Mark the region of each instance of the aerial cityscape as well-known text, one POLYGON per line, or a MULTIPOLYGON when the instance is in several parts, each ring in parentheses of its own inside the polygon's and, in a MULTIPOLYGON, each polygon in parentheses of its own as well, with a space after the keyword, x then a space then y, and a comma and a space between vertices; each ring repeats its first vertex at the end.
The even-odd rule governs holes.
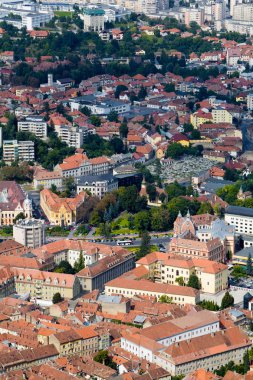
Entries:
POLYGON ((0 380, 253 380, 253 2, 240 0, 0 0, 0 380))

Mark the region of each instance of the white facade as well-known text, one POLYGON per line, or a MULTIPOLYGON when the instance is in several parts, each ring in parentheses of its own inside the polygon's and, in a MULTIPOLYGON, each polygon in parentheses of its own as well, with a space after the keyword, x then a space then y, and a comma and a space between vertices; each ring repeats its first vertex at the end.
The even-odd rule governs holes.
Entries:
POLYGON ((96 196, 100 198, 101 199, 106 193, 111 192, 118 189, 118 182, 116 179, 112 178, 108 178, 108 179, 97 176, 99 177, 95 178, 97 177, 88 178, 82 177, 84 178, 77 179, 77 194, 81 193, 80 192, 88 190, 91 194, 92 196, 96 196))
POLYGON ((248 110, 253 110, 253 93, 251 93, 247 95, 247 106, 248 110))
POLYGON ((229 206, 225 212, 225 221, 229 224, 234 226, 235 228, 235 233, 240 234, 253 235, 253 214, 252 210, 244 207, 230 206, 229 206))
POLYGON ((72 127, 64 126, 57 126, 56 125, 55 130, 59 138, 69 146, 71 147, 80 148, 83 144, 84 139, 89 135, 95 133, 95 129, 89 129, 84 127, 80 127, 70 126, 72 127))
POLYGON ((44 220, 26 219, 24 220, 19 220, 13 227, 13 237, 15 241, 28 247, 32 248, 36 248, 42 246, 45 242, 45 237, 44 220))
POLYGON ((95 8, 91 8, 89 9, 84 9, 80 16, 84 23, 84 31, 90 31, 99 32, 103 30, 104 30, 104 18, 105 12, 101 9, 95 8))
POLYGON ((3 160, 8 163, 9 163, 16 160, 28 162, 30 161, 34 161, 35 158, 34 153, 34 142, 32 141, 24 141, 10 140, 6 140, 4 141, 3 142, 3 160))
POLYGON ((44 120, 43 117, 37 116, 27 116, 25 120, 19 121, 18 122, 18 131, 27 132, 29 132, 35 134, 37 138, 45 139, 47 136, 47 124, 44 120))

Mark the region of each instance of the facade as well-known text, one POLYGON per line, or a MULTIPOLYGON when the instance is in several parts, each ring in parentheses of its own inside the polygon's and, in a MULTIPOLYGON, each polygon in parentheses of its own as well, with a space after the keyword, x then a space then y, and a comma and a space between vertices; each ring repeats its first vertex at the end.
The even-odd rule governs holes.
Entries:
POLYGON ((32 202, 28 199, 19 185, 14 181, 1 181, 0 184, 0 225, 13 225, 14 221, 18 214, 23 213, 26 218, 32 218, 32 202))
POLYGON ((172 302, 180 305, 188 304, 192 304, 194 305, 200 301, 199 296, 199 292, 195 289, 184 286, 178 286, 166 284, 162 284, 156 283, 146 280, 136 280, 128 278, 120 277, 105 284, 105 294, 110 295, 122 295, 127 297, 132 298, 136 296, 151 296, 155 297, 159 300, 162 295, 166 295, 171 298, 172 302))
POLYGON ((63 181, 62 176, 59 171, 53 171, 51 172, 47 170, 43 169, 38 169, 40 170, 36 170, 33 177, 33 181, 34 187, 36 190, 41 189, 50 189, 52 185, 56 186, 57 189, 62 189, 63 185, 63 181))
POLYGON ((58 225, 63 225, 67 226, 72 225, 78 222, 82 219, 85 198, 87 197, 87 194, 83 192, 79 193, 75 198, 60 198, 59 196, 48 189, 45 189, 40 192, 40 205, 43 211, 51 224, 58 225))
POLYGON ((36 248, 43 245, 45 242, 45 233, 44 222, 43 220, 27 219, 19 219, 13 227, 13 237, 15 241, 25 246, 32 248, 36 248))
POLYGON ((26 162, 33 161, 35 160, 34 151, 34 142, 32 141, 24 141, 10 140, 6 140, 4 141, 3 142, 3 159, 6 163, 10 163, 14 161, 22 161, 26 162))
POLYGON ((192 239, 187 238, 173 237, 170 243, 169 251, 174 254, 184 255, 186 257, 193 257, 211 260, 213 261, 224 262, 224 247, 219 238, 215 238, 211 240, 206 241, 200 241, 192 239))
POLYGON ((12 268, 15 276, 15 289, 18 294, 30 294, 31 297, 35 299, 52 300, 54 294, 59 292, 63 298, 72 299, 79 296, 81 290, 80 283, 77 277, 73 275, 60 273, 41 271, 33 269, 21 268, 12 268))
POLYGON ((71 329, 71 330, 60 332, 49 337, 49 343, 54 345, 58 351, 61 356, 66 356, 77 355, 82 353, 82 339, 80 335, 74 330, 71 329))
POLYGON ((238 234, 253 235, 253 210, 250 208, 235 206, 228 206, 225 211, 225 221, 230 225, 234 226, 236 234, 238 234))
POLYGON ((121 252, 113 252, 92 265, 86 266, 84 269, 77 273, 77 277, 79 278, 81 284, 84 291, 90 292, 96 289, 103 290, 105 283, 114 279, 131 270, 135 267, 135 259, 133 254, 128 251, 124 250, 121 252))
POLYGON ((31 115, 27 117, 24 120, 18 121, 18 131, 27 132, 29 132, 35 134, 37 138, 45 139, 47 136, 47 123, 45 122, 43 117, 31 115))
POLYGON ((218 107, 212 110, 213 123, 228 123, 232 124, 233 120, 232 114, 225 109, 221 107, 218 107))
POLYGON ((80 16, 84 23, 84 31, 88 31, 99 32, 103 30, 104 30, 104 17, 105 13, 103 9, 93 8, 85 8, 87 9, 83 9, 83 11, 80 15, 80 16))
POLYGON ((94 95, 84 95, 86 96, 82 96, 75 98, 70 99, 70 101, 71 111, 78 110, 85 106, 89 108, 92 113, 92 114, 101 115, 108 115, 110 112, 115 111, 119 114, 122 114, 130 111, 130 102, 128 102, 112 99, 104 99, 101 101, 97 99, 94 95))
POLYGON ((196 274, 200 283, 201 291, 206 293, 215 294, 227 288, 228 286, 228 272, 227 265, 204 259, 196 258, 185 258, 184 256, 174 255, 169 253, 165 255, 158 252, 154 252, 137 261, 136 266, 138 267, 143 266, 148 270, 149 278, 153 279, 156 282, 174 285, 178 285, 179 279, 185 284, 187 284, 191 275, 196 274))
POLYGON ((247 106, 248 110, 253 110, 253 93, 251 93, 247 95, 247 106))
POLYGON ((93 129, 89 129, 85 127, 71 126, 62 126, 56 127, 55 125, 55 129, 58 136, 61 140, 61 141, 65 142, 68 146, 76 148, 80 148, 83 144, 85 137, 86 137, 91 134, 95 134, 93 129))
POLYGON ((106 193, 111 192, 118 189, 118 180, 113 177, 113 175, 109 174, 103 174, 105 175, 96 176, 88 175, 81 177, 76 178, 77 188, 77 195, 81 192, 86 190, 90 192, 92 196, 96 196, 100 198, 101 199, 106 193))

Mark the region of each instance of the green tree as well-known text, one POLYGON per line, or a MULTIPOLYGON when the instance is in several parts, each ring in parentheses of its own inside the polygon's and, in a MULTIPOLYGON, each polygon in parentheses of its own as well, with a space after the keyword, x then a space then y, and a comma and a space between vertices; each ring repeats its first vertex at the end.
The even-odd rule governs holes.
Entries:
POLYGON ((184 280, 185 279, 181 276, 177 277, 175 280, 178 284, 180 286, 184 286, 185 285, 184 280))
POLYGON ((118 122, 118 113, 115 111, 110 111, 110 112, 107 117, 108 121, 113 122, 118 122))
POLYGON ((208 202, 202 202, 200 207, 197 213, 198 215, 202 214, 206 214, 206 213, 210 214, 214 214, 213 209, 210 203, 208 202))
POLYGON ((248 350, 244 353, 243 358, 243 373, 245 374, 249 371, 250 367, 250 363, 249 352, 248 350))
POLYGON ((161 295, 158 300, 160 303, 172 303, 172 298, 164 294, 165 295, 161 295))
POLYGON ((138 259, 145 256, 149 253, 150 253, 150 241, 151 239, 147 231, 143 231, 141 235, 141 244, 138 252, 137 253, 137 259, 138 259))
POLYGON ((187 286, 197 289, 200 289, 201 285, 200 287, 200 283, 199 279, 196 274, 192 273, 194 274, 191 274, 188 281, 187 286))
POLYGON ((57 266, 54 271, 54 272, 59 273, 74 274, 75 272, 71 265, 68 261, 64 260, 62 260, 57 266))
POLYGON ((63 299, 60 293, 58 292, 53 295, 53 299, 52 300, 53 304, 56 304, 63 301, 63 299))
POLYGON ((252 274, 252 258, 251 253, 249 253, 247 261, 247 265, 246 270, 247 275, 251 276, 252 274))
POLYGON ((172 158, 175 159, 179 158, 180 157, 184 154, 185 150, 185 149, 181 144, 177 143, 171 143, 168 147, 167 152, 167 156, 172 158))
POLYGON ((100 350, 93 358, 93 360, 104 365, 109 367, 113 369, 117 369, 117 367, 116 363, 113 362, 111 356, 110 358, 109 354, 107 350, 100 350))
POLYGON ((221 309, 225 309, 229 307, 234 305, 234 297, 227 291, 223 297, 222 300, 221 305, 221 309))
POLYGON ((139 91, 138 94, 138 99, 140 100, 144 100, 146 98, 147 94, 147 90, 142 86, 139 91))
POLYGON ((141 232, 141 231, 145 231, 149 230, 150 226, 150 216, 149 212, 144 210, 145 211, 141 211, 135 214, 134 219, 134 224, 136 229, 141 232))
POLYGON ((156 199, 157 195, 156 186, 153 184, 148 184, 146 187, 146 191, 148 195, 150 202, 154 202, 156 199))
POLYGON ((115 98, 119 98, 119 97, 122 91, 123 92, 128 90, 128 88, 124 85, 118 85, 116 88, 114 95, 115 95, 115 98))
POLYGON ((91 115, 89 119, 90 119, 91 124, 92 124, 97 127, 100 127, 101 126, 101 122, 100 118, 96 115, 91 115))
POLYGON ((17 221, 21 219, 25 219, 25 214, 22 212, 20 212, 14 219, 14 223, 15 225, 17 221))
POLYGON ((77 273, 83 269, 84 269, 84 261, 83 254, 80 252, 78 260, 74 263, 74 269, 76 273, 77 273))
POLYGON ((126 122, 124 122, 122 123, 121 124, 119 129, 120 135, 121 138, 126 138, 128 134, 129 130, 128 129, 127 123, 126 122))

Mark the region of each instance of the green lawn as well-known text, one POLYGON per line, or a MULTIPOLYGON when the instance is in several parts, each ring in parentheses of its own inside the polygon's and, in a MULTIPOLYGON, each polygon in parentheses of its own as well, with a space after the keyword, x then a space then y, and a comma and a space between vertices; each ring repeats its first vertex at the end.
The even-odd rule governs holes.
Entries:
POLYGON ((65 237, 69 235, 70 230, 68 229, 61 228, 60 226, 57 226, 49 228, 46 230, 46 235, 49 236, 56 236, 65 237))
MULTIPOLYGON (((131 252, 135 253, 138 252, 139 248, 140 247, 132 247, 126 246, 128 247, 123 247, 125 248, 131 252)), ((150 252, 152 252, 159 251, 159 249, 157 245, 151 245, 150 248, 150 252)))
POLYGON ((68 17, 72 18, 73 12, 63 11, 54 11, 54 15, 58 17, 68 17))

